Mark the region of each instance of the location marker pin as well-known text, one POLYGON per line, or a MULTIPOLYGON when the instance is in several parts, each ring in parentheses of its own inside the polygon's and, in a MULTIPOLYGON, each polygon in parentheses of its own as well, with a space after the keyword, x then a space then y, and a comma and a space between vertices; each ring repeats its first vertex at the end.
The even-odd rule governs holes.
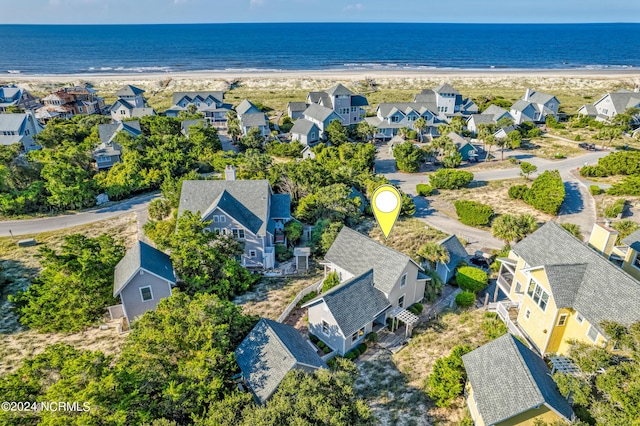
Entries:
POLYGON ((385 184, 380 186, 373 191, 372 202, 372 208, 375 218, 379 225, 386 239, 388 238, 401 210, 401 196, 398 190, 392 185, 385 184))

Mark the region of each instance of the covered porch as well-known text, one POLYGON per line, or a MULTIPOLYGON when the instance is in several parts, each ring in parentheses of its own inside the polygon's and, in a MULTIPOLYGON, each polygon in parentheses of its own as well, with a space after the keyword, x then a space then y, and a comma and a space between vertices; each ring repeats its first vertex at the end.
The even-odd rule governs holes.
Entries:
POLYGON ((508 258, 499 258, 496 260, 500 261, 501 265, 499 271, 497 281, 496 291, 494 295, 494 303, 497 299, 497 295, 498 289, 502 290, 507 297, 509 297, 514 280, 515 274, 516 265, 516 261, 512 259, 508 258))

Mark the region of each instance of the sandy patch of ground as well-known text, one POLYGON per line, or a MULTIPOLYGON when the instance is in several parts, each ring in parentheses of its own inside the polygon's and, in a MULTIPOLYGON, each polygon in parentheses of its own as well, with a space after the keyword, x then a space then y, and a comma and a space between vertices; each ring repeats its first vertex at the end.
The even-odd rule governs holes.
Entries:
POLYGON ((414 258, 416 258, 416 253, 421 246, 428 242, 434 242, 447 237, 447 234, 430 227, 420 220, 413 218, 404 218, 397 221, 389 238, 385 240, 381 231, 377 224, 371 223, 368 234, 371 238, 383 244, 414 258))

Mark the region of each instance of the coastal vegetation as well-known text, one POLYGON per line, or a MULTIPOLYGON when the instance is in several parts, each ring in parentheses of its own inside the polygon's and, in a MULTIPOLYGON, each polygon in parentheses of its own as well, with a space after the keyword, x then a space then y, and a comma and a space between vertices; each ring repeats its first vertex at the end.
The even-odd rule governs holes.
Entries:
POLYGON ((565 197, 565 191, 564 184, 557 169, 552 171, 546 171, 541 174, 535 179, 530 188, 526 185, 518 185, 512 186, 509 190, 509 198, 520 199, 535 208, 543 212, 553 215, 558 214, 565 197))

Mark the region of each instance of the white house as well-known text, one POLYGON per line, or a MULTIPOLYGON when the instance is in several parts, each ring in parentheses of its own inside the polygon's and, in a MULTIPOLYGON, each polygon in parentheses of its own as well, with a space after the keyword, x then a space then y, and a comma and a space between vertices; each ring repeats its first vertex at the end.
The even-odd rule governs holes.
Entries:
POLYGON ((350 90, 340 83, 322 92, 309 92, 306 104, 317 104, 330 109, 338 115, 341 123, 345 126, 352 124, 356 124, 363 120, 366 113, 364 107, 369 105, 365 96, 355 94, 350 90))
POLYGON ((22 113, 0 114, 0 145, 11 145, 17 143, 22 144, 23 150, 26 152, 41 148, 36 143, 34 139, 35 135, 43 130, 42 126, 40 125, 31 112, 22 113))

